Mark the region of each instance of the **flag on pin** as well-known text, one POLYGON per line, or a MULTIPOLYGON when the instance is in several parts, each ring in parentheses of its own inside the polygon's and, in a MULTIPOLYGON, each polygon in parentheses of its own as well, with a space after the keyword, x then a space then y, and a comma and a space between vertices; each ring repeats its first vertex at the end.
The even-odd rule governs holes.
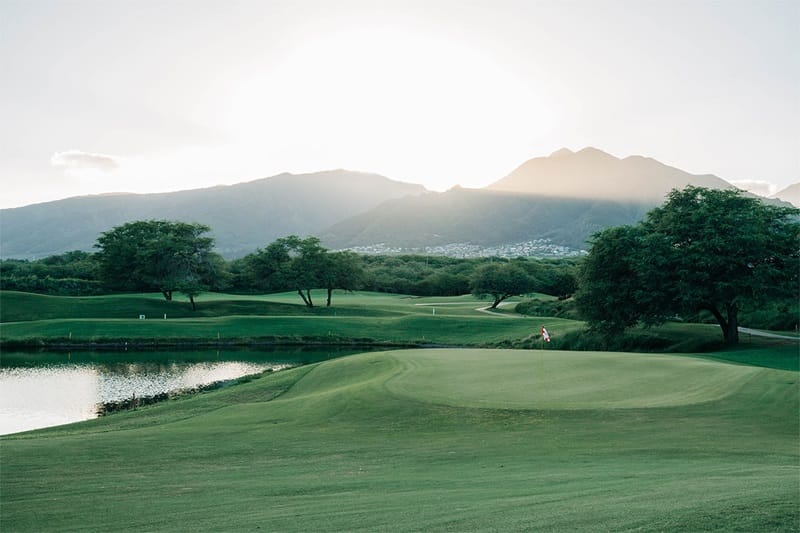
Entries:
POLYGON ((548 332, 545 328, 546 327, 542 326, 541 331, 542 336, 545 341, 549 343, 551 341, 550 336, 548 332))

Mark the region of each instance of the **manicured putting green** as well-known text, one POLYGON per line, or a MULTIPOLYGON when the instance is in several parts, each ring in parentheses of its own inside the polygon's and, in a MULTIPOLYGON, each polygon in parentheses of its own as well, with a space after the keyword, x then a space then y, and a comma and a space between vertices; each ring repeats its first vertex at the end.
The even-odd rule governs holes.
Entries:
POLYGON ((413 350, 391 353, 403 366, 403 372, 389 379, 387 386, 391 392, 424 401, 466 407, 529 409, 593 409, 659 407, 686 405, 720 399, 736 389, 759 372, 758 368, 724 364, 698 359, 671 356, 618 353, 463 349, 439 349, 435 350, 413 350))
POLYGON ((798 372, 711 361, 692 356, 439 349, 390 351, 355 355, 266 375, 235 386, 81 423, 1 438, 0 531, 364 531, 733 531, 766 532, 800 530, 798 491, 798 372))

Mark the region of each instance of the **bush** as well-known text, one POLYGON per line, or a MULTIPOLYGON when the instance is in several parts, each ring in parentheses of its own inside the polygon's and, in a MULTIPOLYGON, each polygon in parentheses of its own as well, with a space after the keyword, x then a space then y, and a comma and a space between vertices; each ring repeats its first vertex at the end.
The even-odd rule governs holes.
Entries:
POLYGON ((534 298, 535 299, 525 300, 517 304, 515 308, 516 312, 528 316, 542 316, 563 318, 579 320, 580 318, 573 298, 552 300, 545 300, 534 298))
POLYGON ((751 328, 782 331, 794 331, 797 329, 800 315, 800 306, 796 301, 791 302, 773 302, 757 310, 745 310, 740 313, 740 325, 751 328))
MULTIPOLYGON (((720 341, 716 340, 711 341, 707 338, 663 333, 653 329, 645 328, 635 328, 616 335, 607 335, 601 332, 589 330, 575 331, 556 337, 547 345, 547 349, 573 351, 596 351, 660 353, 700 353, 717 349, 721 346, 720 341)), ((543 347, 541 337, 537 335, 521 340, 508 347, 520 349, 538 349, 543 347)))
POLYGON ((84 296, 99 295, 105 292, 103 285, 99 281, 70 278, 53 278, 49 276, 41 277, 31 274, 20 276, 0 276, 0 286, 4 290, 8 290, 62 296, 84 296))

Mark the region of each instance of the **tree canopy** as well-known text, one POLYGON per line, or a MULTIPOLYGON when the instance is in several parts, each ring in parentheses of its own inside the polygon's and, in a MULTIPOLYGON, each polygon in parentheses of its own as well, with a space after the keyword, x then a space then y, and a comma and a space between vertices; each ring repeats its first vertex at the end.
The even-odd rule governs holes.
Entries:
POLYGON ((296 290, 307 307, 314 307, 311 291, 320 287, 327 291, 326 305, 331 306, 332 293, 334 289, 354 290, 360 282, 363 274, 359 256, 351 252, 330 252, 320 245, 319 239, 315 237, 302 238, 293 235, 272 241, 266 248, 258 250, 244 259, 247 270, 255 285, 267 290, 296 290))
POLYGON ((144 291, 159 290, 167 300, 171 300, 173 291, 181 291, 187 294, 194 305, 194 297, 211 283, 219 259, 212 251, 213 239, 203 235, 211 229, 201 224, 161 220, 127 222, 101 234, 95 246, 99 250, 96 256, 102 280, 112 289, 126 291, 144 291))
POLYGON ((800 225, 797 220, 798 209, 766 204, 735 190, 717 190, 690 186, 681 191, 673 190, 663 205, 649 212, 644 221, 636 225, 613 228, 594 234, 590 253, 582 265, 579 290, 575 298, 582 314, 592 328, 614 333, 638 323, 657 324, 675 316, 690 316, 702 311, 710 312, 718 323, 728 344, 738 343, 739 311, 745 307, 759 305, 771 298, 797 297, 799 287, 800 257, 800 225))
POLYGON ((514 263, 492 263, 480 265, 474 272, 471 282, 471 290, 474 295, 481 297, 489 295, 493 298, 492 309, 497 308, 500 303, 509 297, 523 294, 531 290, 534 281, 522 267, 514 263))

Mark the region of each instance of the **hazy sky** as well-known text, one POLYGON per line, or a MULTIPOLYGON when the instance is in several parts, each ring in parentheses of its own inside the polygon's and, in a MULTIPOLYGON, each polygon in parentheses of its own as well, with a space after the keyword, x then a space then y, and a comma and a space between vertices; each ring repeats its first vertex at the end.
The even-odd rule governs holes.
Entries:
POLYGON ((1 208, 84 194, 116 191, 157 192, 240 182, 287 172, 297 173, 337 168, 367 171, 441 190, 454 186, 479 187, 501 178, 528 159, 566 147, 576 150, 591 145, 618 156, 645 155, 693 173, 712 173, 730 181, 756 180, 781 188, 800 180, 800 3, 796 1, 410 0, 171 1, 133 0, 0 0, 0 171, 2 178, 1 208))

